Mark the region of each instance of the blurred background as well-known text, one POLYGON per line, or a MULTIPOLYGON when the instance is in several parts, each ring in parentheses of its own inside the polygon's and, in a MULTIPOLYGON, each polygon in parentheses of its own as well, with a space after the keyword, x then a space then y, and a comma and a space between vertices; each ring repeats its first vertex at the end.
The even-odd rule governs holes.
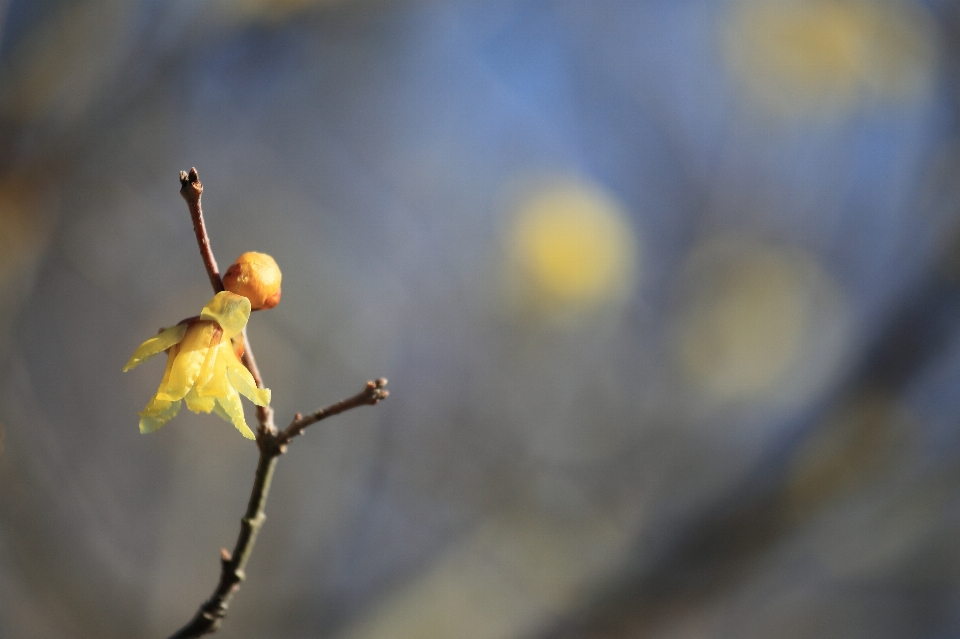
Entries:
POLYGON ((219 549, 234 543, 256 463, 256 447, 214 416, 184 412, 154 435, 140 436, 136 419, 163 374, 160 358, 126 375, 119 371, 136 346, 159 328, 195 314, 211 296, 177 178, 180 169, 199 168, 211 243, 222 268, 249 249, 271 253, 284 270, 283 303, 250 319, 249 334, 281 423, 358 391, 368 378, 390 377, 391 400, 311 428, 279 463, 262 535, 220 636, 336 639, 943 638, 960 636, 960 5, 950 0, 535 0, 434 2, 395 0, 0 0, 0 636, 27 639, 165 637, 188 620, 217 583, 219 549))

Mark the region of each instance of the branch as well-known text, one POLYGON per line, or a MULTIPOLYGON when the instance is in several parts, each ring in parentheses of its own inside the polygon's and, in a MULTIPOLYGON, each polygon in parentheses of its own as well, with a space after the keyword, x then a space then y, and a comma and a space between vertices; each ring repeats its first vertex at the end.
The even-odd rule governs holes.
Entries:
MULTIPOLYGON (((203 218, 201 203, 203 189, 196 168, 191 168, 190 172, 180 171, 181 194, 188 206, 202 260, 215 293, 223 292, 224 288, 215 257, 214 257, 203 218)), ((244 350, 241 361, 251 373, 258 388, 265 388, 244 328, 242 336, 244 343, 244 350)), ((256 412, 259 425, 258 432, 262 431, 275 434, 277 430, 273 422, 272 411, 267 407, 258 407, 256 412)))
POLYGON ((232 555, 225 549, 221 549, 221 575, 218 585, 209 599, 203 603, 191 621, 173 635, 169 639, 193 639, 216 632, 219 628, 226 613, 233 595, 238 589, 245 576, 245 567, 252 552, 257 535, 266 517, 264 508, 273 474, 279 454, 266 454, 261 451, 251 493, 246 512, 241 522, 241 529, 232 555))
POLYGON ((298 414, 290 426, 278 435, 259 432, 257 440, 260 450, 259 460, 246 512, 241 522, 241 529, 233 553, 221 550, 221 575, 217 586, 210 598, 202 604, 192 620, 169 639, 193 639, 216 632, 227 612, 231 600, 245 577, 245 567, 250 556, 258 533, 265 519, 265 505, 277 460, 286 450, 286 445, 308 426, 326 418, 363 405, 374 405, 388 397, 389 393, 385 388, 387 379, 381 378, 375 381, 368 381, 360 393, 303 417, 298 414))
MULTIPOLYGON (((287 444, 308 426, 326 418, 363 405, 374 405, 388 397, 385 377, 374 381, 368 381, 360 393, 303 417, 299 413, 285 430, 278 434, 274 421, 272 407, 257 407, 258 430, 257 443, 260 451, 257 468, 246 512, 241 521, 241 528, 232 554, 225 549, 221 549, 221 572, 218 584, 212 595, 201 606, 191 621, 173 635, 169 639, 195 639, 218 630, 227 612, 231 600, 245 577, 245 568, 253 549, 258 533, 266 518, 265 506, 274 470, 279 456, 286 452, 287 444)), ((189 173, 180 172, 181 194, 188 204, 202 259, 215 292, 224 291, 223 285, 204 225, 200 203, 203 188, 196 169, 192 168, 189 173)), ((242 361, 250 371, 258 387, 263 389, 263 382, 244 329, 242 334, 245 346, 242 361)))
POLYGON ((304 417, 298 413, 289 426, 277 435, 276 440, 280 446, 286 446, 292 439, 301 434, 309 426, 324 419, 363 405, 375 405, 389 396, 389 392, 385 389, 388 379, 380 378, 375 381, 368 381, 365 387, 361 392, 354 396, 318 410, 304 417))
MULTIPOLYGON (((241 334, 244 348, 241 361, 250 372, 258 388, 264 388, 263 381, 247 336, 246 326, 244 327, 241 334)), ((256 406, 256 414, 259 426, 258 431, 258 437, 261 432, 272 435, 275 435, 277 431, 273 418, 273 410, 268 406, 256 406)))
POLYGON ((181 186, 180 193, 187 203, 193 224, 196 237, 205 268, 215 293, 223 292, 224 288, 217 264, 211 249, 203 218, 201 206, 201 198, 203 191, 203 187, 199 179, 196 168, 191 168, 190 172, 180 171, 180 178, 181 186))

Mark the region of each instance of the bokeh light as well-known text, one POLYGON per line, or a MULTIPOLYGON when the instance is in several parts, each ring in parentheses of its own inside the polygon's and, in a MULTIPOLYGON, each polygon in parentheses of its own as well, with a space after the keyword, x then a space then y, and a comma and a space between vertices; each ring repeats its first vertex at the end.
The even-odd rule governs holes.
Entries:
POLYGON ((823 115, 847 111, 870 100, 899 102, 921 100, 930 92, 937 53, 936 36, 929 19, 919 4, 902 2, 875 2, 867 0, 742 0, 734 4, 723 42, 727 63, 749 97, 773 113, 790 116, 804 114, 823 115))
POLYGON ((638 258, 637 240, 625 213, 612 197, 596 186, 574 181, 556 181, 533 189, 517 206, 509 231, 506 282, 513 302, 522 309, 553 317, 581 317, 586 313, 621 304, 630 296, 637 278, 638 258))
POLYGON ((827 373, 836 360, 835 339, 826 328, 837 326, 840 312, 837 288, 815 261, 800 251, 733 238, 719 238, 705 241, 692 252, 685 267, 677 320, 677 355, 683 371, 709 396, 721 401, 751 398, 763 393, 770 400, 782 400, 802 382, 804 367, 814 366, 820 375, 827 373), (825 349, 829 354, 826 361, 816 361, 825 349))
POLYGON ((565 609, 576 608, 582 592, 599 582, 602 576, 611 574, 622 559, 627 541, 620 530, 606 522, 577 526, 531 517, 529 513, 516 513, 487 523, 447 551, 430 570, 419 576, 378 606, 363 622, 337 635, 338 639, 377 639, 387 636, 397 639, 503 639, 528 635, 549 624, 550 619, 565 609))

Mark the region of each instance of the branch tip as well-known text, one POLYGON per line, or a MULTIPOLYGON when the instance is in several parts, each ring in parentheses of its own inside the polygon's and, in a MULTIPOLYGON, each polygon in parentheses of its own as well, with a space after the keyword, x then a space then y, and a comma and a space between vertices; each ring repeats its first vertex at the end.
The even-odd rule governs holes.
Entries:
POLYGON ((388 382, 387 378, 379 378, 374 381, 368 381, 366 385, 366 392, 370 405, 374 405, 383 400, 389 397, 389 391, 384 389, 388 382))
POLYGON ((181 170, 179 174, 181 186, 181 195, 185 198, 199 198, 203 191, 203 187, 199 179, 198 173, 195 167, 191 167, 189 173, 181 170))
POLYGON ((389 396, 389 392, 385 388, 388 382, 387 378, 379 378, 365 383, 363 390, 353 396, 304 416, 298 413, 287 427, 276 435, 275 443, 279 445, 281 451, 285 450, 285 446, 294 438, 302 433, 308 426, 327 418, 363 405, 375 405, 389 396))

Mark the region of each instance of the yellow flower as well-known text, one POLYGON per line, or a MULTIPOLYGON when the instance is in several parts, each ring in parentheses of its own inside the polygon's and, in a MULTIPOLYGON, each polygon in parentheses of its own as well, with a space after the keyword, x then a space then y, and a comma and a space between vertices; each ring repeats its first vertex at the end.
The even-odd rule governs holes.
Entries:
POLYGON ((239 336, 247 322, 251 311, 250 301, 245 297, 225 291, 216 295, 203 309, 199 317, 189 319, 163 331, 141 344, 124 367, 124 373, 158 353, 166 351, 168 356, 165 372, 157 392, 140 415, 140 432, 147 433, 156 430, 176 415, 183 399, 192 412, 215 413, 232 424, 248 439, 255 438, 245 420, 240 399, 240 393, 259 406, 267 406, 271 398, 270 390, 257 387, 251 374, 238 358, 231 340, 239 336))

